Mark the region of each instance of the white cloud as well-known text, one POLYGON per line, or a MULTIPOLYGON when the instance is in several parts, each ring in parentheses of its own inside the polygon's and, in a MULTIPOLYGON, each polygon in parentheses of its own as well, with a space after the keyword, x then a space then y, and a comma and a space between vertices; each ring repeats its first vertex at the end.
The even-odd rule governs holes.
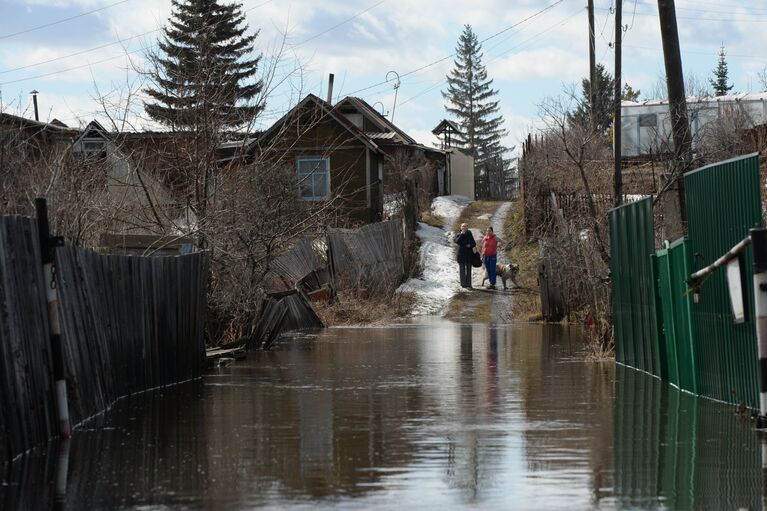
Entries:
POLYGON ((573 52, 566 48, 547 47, 510 55, 492 63, 489 67, 492 77, 512 81, 524 81, 553 79, 563 82, 569 82, 578 79, 588 72, 588 65, 587 56, 573 52))

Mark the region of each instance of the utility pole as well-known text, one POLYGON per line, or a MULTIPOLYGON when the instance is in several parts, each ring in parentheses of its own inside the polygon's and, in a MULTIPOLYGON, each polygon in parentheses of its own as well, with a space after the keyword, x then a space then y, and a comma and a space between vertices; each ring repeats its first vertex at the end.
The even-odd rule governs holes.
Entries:
POLYGON ((622 50, 621 45, 623 28, 622 23, 622 0, 616 0, 615 7, 615 41, 614 45, 615 55, 615 77, 613 134, 614 142, 614 207, 622 205, 623 188, 621 162, 621 106, 622 88, 621 65, 621 54, 622 50))
POLYGON ((595 113, 596 95, 595 81, 596 77, 595 46, 594 6, 594 0, 588 0, 588 6, 587 4, 588 14, 589 36, 589 81, 590 85, 589 96, 589 112, 591 125, 591 129, 595 131, 596 123, 595 113))
POLYGON ((672 170, 672 175, 678 176, 678 186, 681 217, 684 222, 686 215, 683 174, 689 170, 692 162, 692 151, 690 127, 687 112, 683 72, 680 51, 674 0, 658 0, 658 8, 662 41, 663 46, 670 116, 672 123, 672 136, 674 144, 674 158, 672 170))

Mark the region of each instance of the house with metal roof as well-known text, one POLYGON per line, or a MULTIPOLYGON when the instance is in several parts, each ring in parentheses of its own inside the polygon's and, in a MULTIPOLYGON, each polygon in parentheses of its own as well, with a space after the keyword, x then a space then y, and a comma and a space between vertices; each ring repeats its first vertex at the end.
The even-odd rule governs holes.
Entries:
MULTIPOLYGON (((621 126, 622 130, 621 149, 621 156, 625 158, 646 156, 650 154, 668 154, 673 152, 673 142, 668 100, 647 100, 638 102, 621 101, 621 126)), ((746 129, 767 124, 767 93, 742 93, 729 95, 710 97, 687 97, 688 118, 690 122, 693 150, 700 148, 713 121, 736 118, 737 124, 746 129)))

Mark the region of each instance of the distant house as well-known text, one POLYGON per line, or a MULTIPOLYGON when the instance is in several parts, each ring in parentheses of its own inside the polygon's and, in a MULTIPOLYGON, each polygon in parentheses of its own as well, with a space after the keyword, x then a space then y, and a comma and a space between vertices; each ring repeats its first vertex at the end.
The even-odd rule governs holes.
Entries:
POLYGON ((448 189, 450 194, 466 196, 474 200, 475 196, 475 183, 477 179, 474 166, 474 158, 456 147, 456 136, 461 133, 460 127, 454 122, 444 118, 431 132, 441 140, 441 148, 447 153, 446 164, 447 162, 448 189))
MULTIPOLYGON (((5 113, 0 113, 0 143, 14 147, 14 153, 13 157, 22 158, 29 164, 48 160, 51 155, 62 151, 70 146, 73 139, 80 134, 80 129, 72 128, 55 119, 50 122, 43 122, 5 113)), ((0 165, 14 165, 13 161, 6 161, 12 156, 7 151, 0 155, 0 165)))
POLYGON ((360 98, 348 97, 333 105, 310 93, 284 116, 248 144, 247 152, 250 159, 258 158, 262 162, 293 167, 298 175, 300 198, 310 201, 336 200, 350 221, 366 223, 381 220, 384 215, 384 196, 401 190, 393 186, 403 173, 418 174, 414 179, 417 186, 434 196, 449 192, 445 183, 446 151, 421 145, 360 98))
POLYGON ((178 143, 180 135, 168 132, 116 133, 107 131, 101 124, 94 120, 87 125, 73 142, 71 149, 72 154, 103 172, 106 190, 112 208, 115 212, 114 220, 107 228, 107 235, 120 235, 124 237, 129 235, 142 236, 150 235, 161 236, 175 236, 192 230, 196 222, 195 213, 178 198, 183 194, 174 193, 180 185, 178 154, 167 146, 178 143))
MULTIPOLYGON (((621 125, 622 129, 621 156, 625 158, 648 156, 650 153, 661 154, 674 152, 668 100, 648 100, 639 102, 621 101, 621 125)), ((742 93, 717 97, 687 98, 688 117, 690 122, 693 150, 697 149, 704 139, 708 125, 713 121, 737 115, 739 124, 746 128, 767 125, 767 93, 742 93)))

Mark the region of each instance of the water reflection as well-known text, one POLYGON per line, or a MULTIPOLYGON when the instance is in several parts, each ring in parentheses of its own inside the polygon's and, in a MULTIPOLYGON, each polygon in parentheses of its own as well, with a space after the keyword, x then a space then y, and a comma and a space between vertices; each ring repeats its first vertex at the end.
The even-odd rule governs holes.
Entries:
POLYGON ((620 506, 652 508, 661 506, 673 509, 762 509, 763 482, 762 459, 763 443, 748 421, 736 417, 734 407, 695 397, 637 371, 618 365, 616 388, 615 467, 615 488, 620 506))
MULTIPOLYGON (((616 373, 612 364, 585 362, 577 351, 582 343, 563 327, 474 325, 432 322, 425 324, 373 329, 334 329, 286 343, 273 352, 253 354, 246 363, 222 368, 201 381, 127 399, 78 430, 71 442, 64 509, 100 509, 121 508, 250 509, 257 506, 307 508, 371 508, 416 507, 551 509, 664 507, 679 509, 754 507, 761 504, 761 458, 758 441, 747 425, 734 420, 731 408, 682 394, 645 375, 620 367, 616 373)), ((61 479, 56 480, 56 449, 47 456, 30 456, 6 469, 0 493, 2 509, 49 509, 62 492, 61 479)))

